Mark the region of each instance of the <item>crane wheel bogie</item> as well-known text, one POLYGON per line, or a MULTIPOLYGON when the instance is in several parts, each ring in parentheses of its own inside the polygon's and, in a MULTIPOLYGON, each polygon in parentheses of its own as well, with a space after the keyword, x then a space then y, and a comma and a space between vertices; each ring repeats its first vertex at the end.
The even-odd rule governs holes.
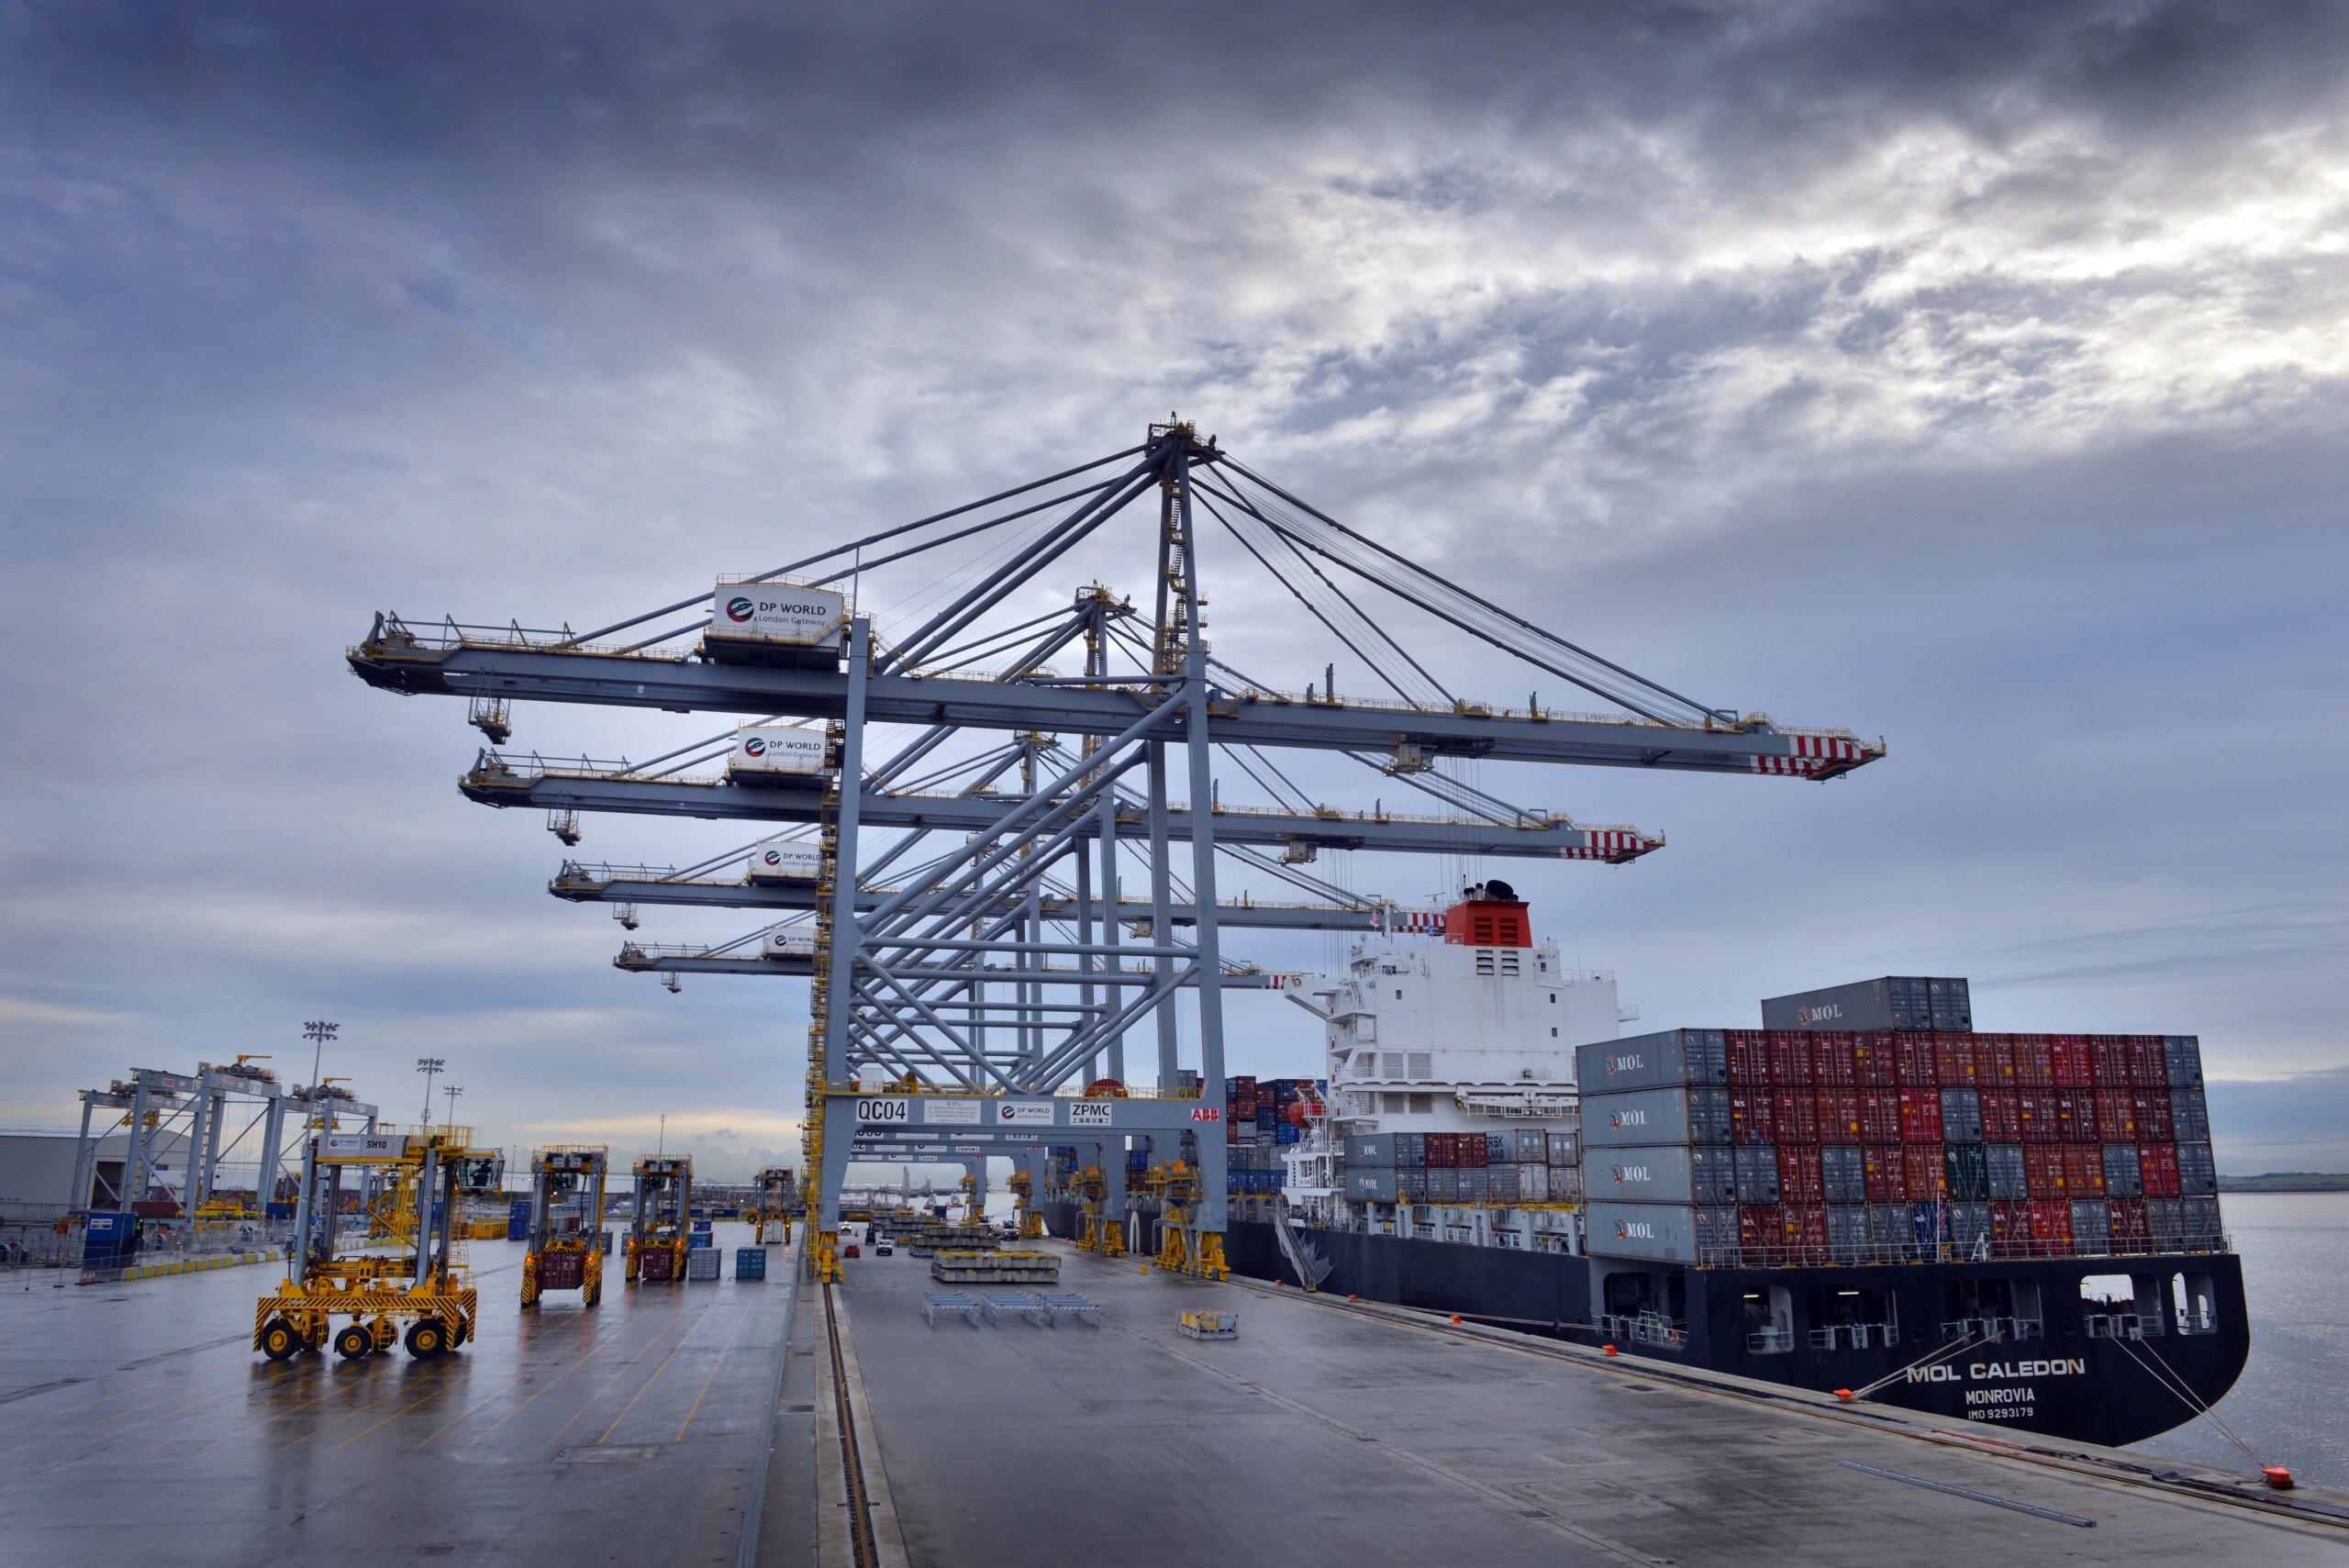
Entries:
POLYGON ((282 1318, 271 1320, 260 1334, 258 1346, 271 1361, 284 1361, 306 1347, 302 1337, 290 1323, 282 1318))
POLYGON ((453 1340, 450 1331, 438 1318, 427 1318, 419 1320, 409 1329, 406 1337, 406 1348, 412 1358, 421 1361, 433 1359, 452 1346, 453 1340))
POLYGON ((346 1360, 358 1360, 373 1352, 376 1347, 373 1333, 362 1324, 352 1323, 335 1335, 334 1345, 336 1351, 346 1360))

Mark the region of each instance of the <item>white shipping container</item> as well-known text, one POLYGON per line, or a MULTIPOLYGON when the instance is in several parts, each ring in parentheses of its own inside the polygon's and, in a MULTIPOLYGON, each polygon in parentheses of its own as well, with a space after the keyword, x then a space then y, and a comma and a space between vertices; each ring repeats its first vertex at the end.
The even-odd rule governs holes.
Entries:
POLYGON ((1518 1164, 1518 1198, 1520 1203, 1529 1204, 1547 1203, 1551 1201, 1549 1167, 1545 1164, 1521 1163, 1518 1164))
POLYGON ((748 879, 753 883, 792 880, 816 880, 821 873, 821 847, 812 842, 784 842, 759 845, 749 857, 748 879))
POLYGON ((846 599, 839 591, 779 583, 729 583, 722 578, 717 581, 708 635, 718 639, 779 643, 804 646, 820 642, 836 635, 845 617, 846 599))
POLYGON ((1572 1202, 1580 1200, 1584 1195, 1583 1171, 1580 1166, 1552 1166, 1548 1179, 1551 1202, 1572 1202))
POLYGON ((778 726, 744 726, 738 728, 735 744, 727 762, 729 777, 765 780, 799 779, 820 773, 825 767, 829 744, 825 731, 778 726))
POLYGON ((805 927, 769 930, 763 942, 763 953, 769 958, 812 958, 815 951, 815 934, 813 929, 805 927))

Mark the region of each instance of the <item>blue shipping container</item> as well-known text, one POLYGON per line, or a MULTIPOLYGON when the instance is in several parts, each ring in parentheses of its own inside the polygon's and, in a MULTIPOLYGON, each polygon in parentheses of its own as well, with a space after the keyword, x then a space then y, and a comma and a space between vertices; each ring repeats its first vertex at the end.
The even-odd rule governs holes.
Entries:
POLYGON ((715 1242, 711 1233, 706 1230, 692 1232, 688 1239, 688 1250, 711 1248, 715 1242))
POLYGON ((698 1218, 692 1221, 691 1229, 696 1232, 707 1232, 711 1230, 711 1221, 705 1218, 698 1218))
POLYGON ((1275 1129, 1275 1142, 1279 1144, 1293 1144, 1298 1141, 1299 1130, 1293 1123, 1282 1122, 1275 1129))
POLYGON ((735 1276, 737 1280, 763 1280, 766 1276, 766 1250, 763 1247, 744 1247, 737 1250, 735 1259, 735 1276))
POLYGON ((85 1221, 83 1267, 88 1268, 109 1268, 120 1266, 136 1252, 137 1222, 134 1215, 119 1212, 91 1212, 85 1221))

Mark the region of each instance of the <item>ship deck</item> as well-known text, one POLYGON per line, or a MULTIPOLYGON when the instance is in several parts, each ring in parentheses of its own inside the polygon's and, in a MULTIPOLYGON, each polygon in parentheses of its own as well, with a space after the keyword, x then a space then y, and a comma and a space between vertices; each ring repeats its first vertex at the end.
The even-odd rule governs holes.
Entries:
POLYGON ((412 1562, 736 1563, 765 1444, 757 1564, 852 1564, 851 1455, 872 1523, 874 1562, 956 1568, 1012 1562, 1221 1564, 1296 1551, 1358 1565, 1533 1561, 1575 1564, 1976 1564, 1988 1553, 2132 1564, 2341 1562, 2349 1545, 2349 1497, 2295 1493, 2339 1519, 2278 1515, 2255 1490, 2238 1503, 2102 1467, 2134 1456, 2039 1457, 1761 1384, 1679 1374, 1564 1345, 1247 1284, 1187 1281, 1063 1250, 1063 1284, 1101 1303, 1101 1326, 924 1324, 927 1260, 863 1256, 829 1296, 783 1271, 771 1282, 611 1286, 591 1314, 558 1296, 527 1320, 512 1305, 518 1245, 473 1243, 483 1327, 473 1345, 429 1364, 396 1356, 270 1363, 246 1349, 254 1296, 276 1278, 266 1266, 56 1291, 27 1274, 0 1301, 0 1499, 11 1550, 37 1562, 105 1556, 200 1564, 412 1562), (1186 1307, 1237 1311, 1237 1340, 1195 1342, 1175 1327, 1186 1307))

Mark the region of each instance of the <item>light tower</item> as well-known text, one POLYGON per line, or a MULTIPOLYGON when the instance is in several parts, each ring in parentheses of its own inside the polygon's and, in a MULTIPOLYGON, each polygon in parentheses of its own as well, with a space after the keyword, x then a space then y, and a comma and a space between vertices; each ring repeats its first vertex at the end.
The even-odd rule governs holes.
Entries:
POLYGON ((427 1086, 424 1094, 422 1124, 429 1127, 429 1101, 433 1086, 433 1078, 445 1070, 445 1060, 438 1057, 421 1057, 417 1060, 417 1071, 427 1077, 427 1086))

